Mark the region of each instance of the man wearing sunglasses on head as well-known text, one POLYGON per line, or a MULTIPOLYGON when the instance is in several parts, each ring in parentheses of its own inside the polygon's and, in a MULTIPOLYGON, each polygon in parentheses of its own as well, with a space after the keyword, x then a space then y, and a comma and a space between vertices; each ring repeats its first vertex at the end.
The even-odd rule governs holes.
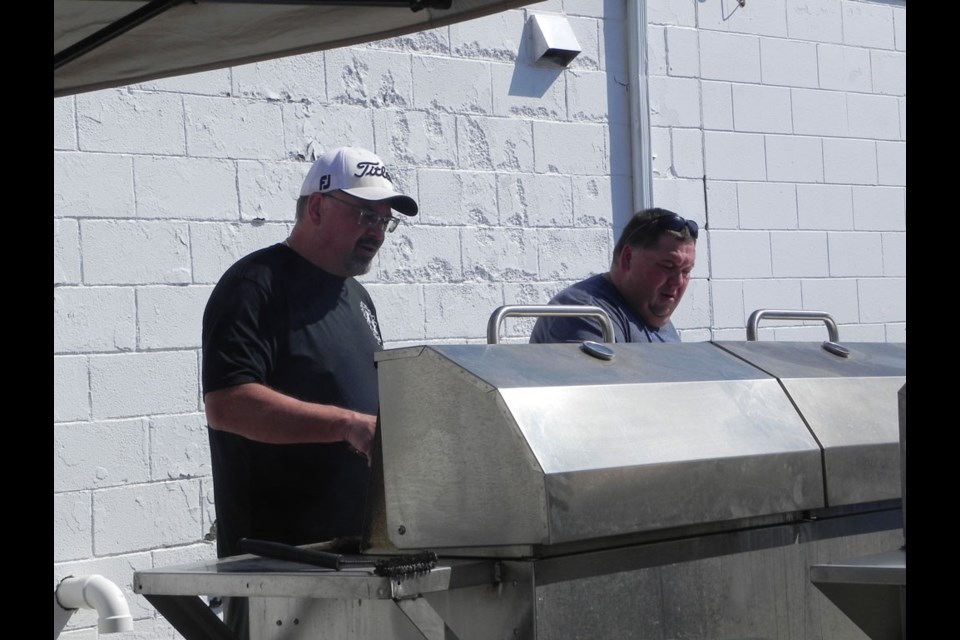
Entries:
MULTIPOLYGON (((419 212, 415 199, 396 192, 389 173, 377 156, 363 148, 345 147, 325 152, 309 169, 297 199, 295 223, 288 239, 243 257, 224 273, 209 298, 202 321, 202 384, 209 437, 217 524, 218 557, 237 555, 239 539, 246 537, 296 545, 361 536, 379 398, 374 353, 383 346, 375 308, 366 290, 354 277, 367 272, 385 238, 400 223, 393 211, 411 217, 419 212)), ((241 640, 249 636, 245 599, 226 598, 223 619, 241 640)))
MULTIPOLYGON (((687 287, 695 261, 698 224, 666 209, 653 208, 637 212, 625 227, 616 245, 610 270, 572 285, 554 296, 549 304, 598 306, 606 311, 613 324, 616 342, 680 342, 680 337, 670 319, 680 302, 687 287)), ((531 343, 602 341, 602 330, 598 320, 588 317, 542 317, 537 320, 530 338, 531 343)))

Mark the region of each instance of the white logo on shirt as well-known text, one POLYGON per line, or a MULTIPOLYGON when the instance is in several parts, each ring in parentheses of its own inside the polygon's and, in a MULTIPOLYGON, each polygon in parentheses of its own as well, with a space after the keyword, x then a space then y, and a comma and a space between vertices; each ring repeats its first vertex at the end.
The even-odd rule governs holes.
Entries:
POLYGON ((360 301, 360 307, 362 312, 372 333, 381 347, 383 346, 383 343, 376 317, 363 301, 360 301))

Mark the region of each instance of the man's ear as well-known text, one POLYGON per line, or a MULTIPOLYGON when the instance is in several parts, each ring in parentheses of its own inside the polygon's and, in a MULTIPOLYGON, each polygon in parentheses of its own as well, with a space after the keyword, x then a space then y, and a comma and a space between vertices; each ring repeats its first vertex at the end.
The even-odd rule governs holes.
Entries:
POLYGON ((309 221, 315 224, 320 224, 322 217, 322 213, 324 198, 322 194, 317 192, 310 195, 307 203, 306 212, 309 221))
POLYGON ((634 248, 629 245, 624 245, 618 258, 617 265, 621 271, 628 271, 633 257, 634 248))

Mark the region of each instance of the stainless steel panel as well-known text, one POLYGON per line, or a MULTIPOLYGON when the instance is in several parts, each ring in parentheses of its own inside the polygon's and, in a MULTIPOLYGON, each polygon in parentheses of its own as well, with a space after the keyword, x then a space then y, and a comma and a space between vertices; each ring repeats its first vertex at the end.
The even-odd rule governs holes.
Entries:
POLYGON ((745 343, 717 343, 720 347, 734 353, 781 380, 785 389, 824 450, 824 470, 828 507, 901 498, 898 391, 906 379, 906 345, 885 343, 843 343, 851 352, 848 358, 835 357, 816 343, 749 342, 745 343))
POLYGON ((387 516, 392 542, 400 549, 516 545, 547 545, 601 538, 649 530, 824 507, 820 453, 817 444, 774 379, 707 342, 678 345, 617 344, 613 361, 594 359, 574 345, 458 345, 405 349, 378 356, 387 516))

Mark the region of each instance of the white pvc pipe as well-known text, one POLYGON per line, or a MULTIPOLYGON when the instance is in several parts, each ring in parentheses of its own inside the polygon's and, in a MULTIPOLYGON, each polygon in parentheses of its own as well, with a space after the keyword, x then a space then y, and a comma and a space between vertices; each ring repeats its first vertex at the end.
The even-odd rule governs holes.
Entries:
POLYGON ((65 609, 87 608, 96 610, 98 614, 98 631, 105 634, 133 630, 133 620, 123 593, 117 585, 100 575, 90 575, 64 578, 57 587, 55 594, 58 604, 65 609))

